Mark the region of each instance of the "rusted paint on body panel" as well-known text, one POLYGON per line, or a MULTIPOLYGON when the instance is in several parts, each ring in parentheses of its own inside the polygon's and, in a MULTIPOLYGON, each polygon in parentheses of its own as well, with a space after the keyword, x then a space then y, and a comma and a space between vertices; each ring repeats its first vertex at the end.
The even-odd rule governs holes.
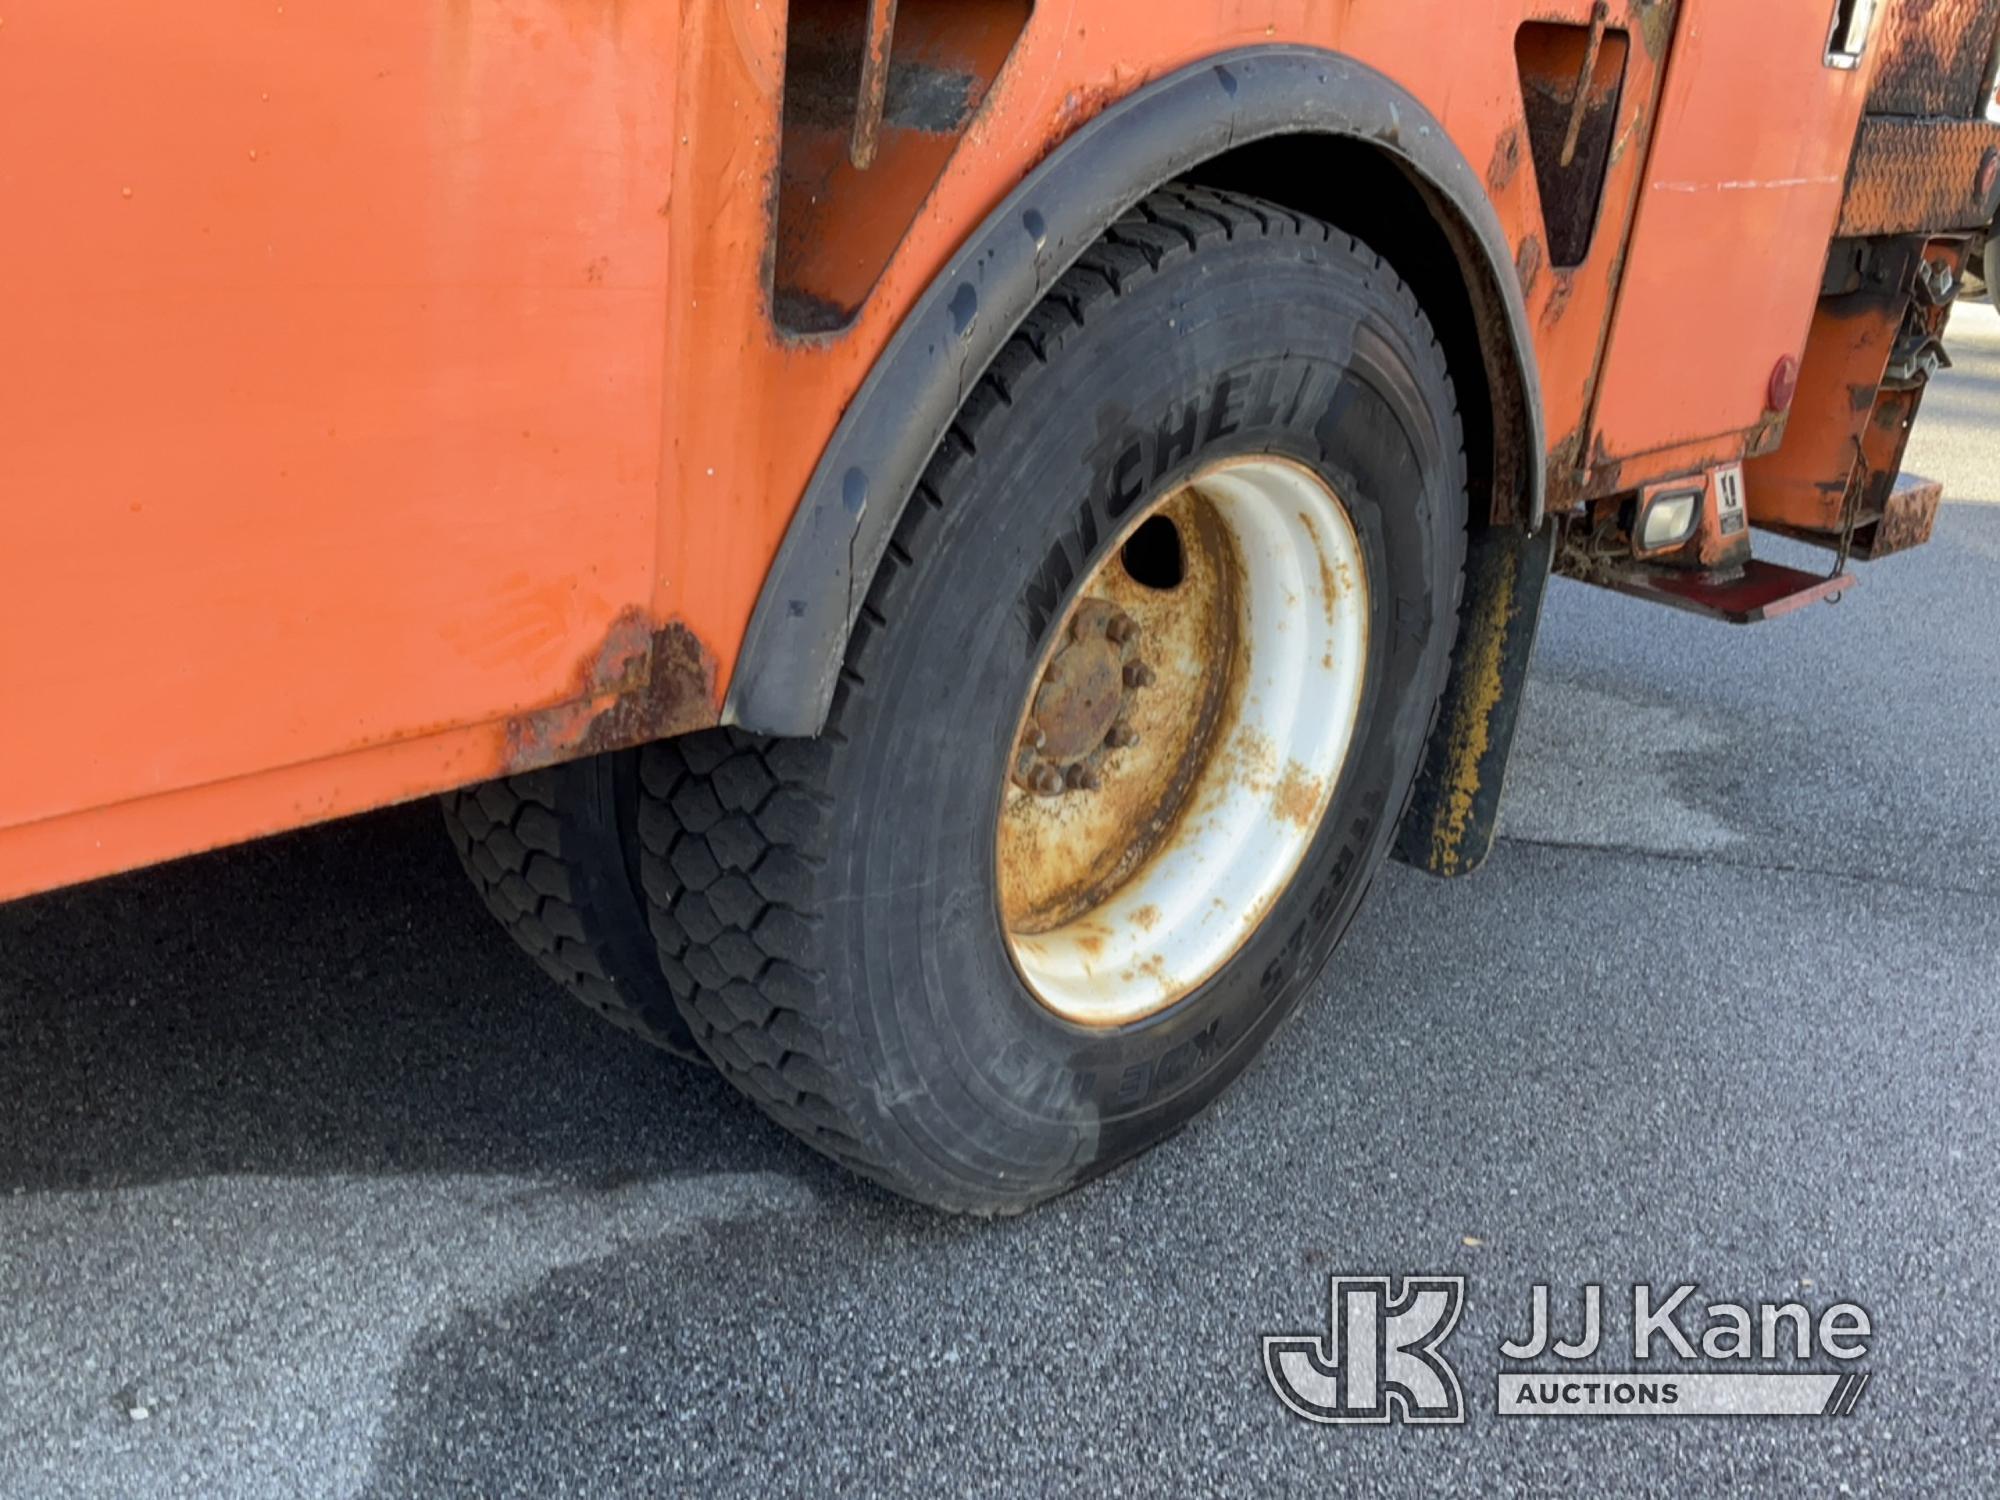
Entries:
POLYGON ((1489 193, 1497 195, 1505 191, 1511 183, 1525 156, 1524 135, 1521 129, 1510 129, 1502 133, 1496 144, 1485 178, 1489 193))
MULTIPOLYGON (((1875 519, 1856 526, 1848 543, 1849 556, 1856 561, 1871 562, 1925 545, 1931 540, 1942 501, 1942 483, 1906 472, 1893 476, 1875 519)), ((1840 548, 1842 533, 1796 528, 1781 524, 1765 523, 1772 532, 1829 550, 1840 548)))
POLYGON ((1531 235, 1521 243, 1516 255, 1516 275, 1524 300, 1533 297, 1545 259, 1544 251, 1540 239, 1531 235))
POLYGON ((1560 439, 1551 451, 1549 462, 1549 484, 1548 511, 1551 516, 1560 516, 1581 504, 1589 491, 1589 473, 1584 461, 1582 431, 1574 430, 1560 439))
POLYGON ((1880 520, 1856 533, 1854 555, 1870 561, 1925 545, 1930 541, 1942 500, 1942 483, 1906 472, 1898 475, 1883 504, 1880 520))
POLYGON ((654 629, 641 611, 633 610, 618 617, 602 644, 578 667, 575 694, 562 703, 511 717, 505 724, 504 770, 510 774, 582 755, 612 750, 713 726, 720 718, 713 657, 686 626, 676 621, 654 629))
POLYGON ((1741 459, 1756 433, 1762 430, 1762 424, 1747 433, 1733 432, 1624 457, 1615 457, 1601 439, 1581 484, 1581 497, 1594 500, 1628 491, 1650 483, 1710 469, 1741 459))
POLYGON ((2000 181, 1990 167, 2000 146, 2000 126, 1981 120, 1923 120, 1872 118, 1863 120, 1849 172, 1836 234, 1843 238, 1984 227, 1992 222, 2000 205, 2000 181))
POLYGON ((1544 305, 1538 321, 1541 328, 1547 330, 1560 321, 1567 310, 1574 286, 1574 275, 1567 269, 1560 269, 1555 273, 1552 289, 1544 305))
POLYGON ((713 725, 719 720, 720 696, 712 658, 684 626, 673 622, 649 633, 641 617, 628 613, 615 621, 605 640, 572 674, 577 696, 508 718, 393 739, 326 757, 71 814, 0 828, 0 901, 131 867, 404 801, 433 791, 713 725))
POLYGON ((1975 117, 1982 111, 1987 70, 1993 57, 1996 28, 2000 28, 2000 0, 1881 0, 1870 43, 1875 65, 1866 108, 1871 115, 1975 117))

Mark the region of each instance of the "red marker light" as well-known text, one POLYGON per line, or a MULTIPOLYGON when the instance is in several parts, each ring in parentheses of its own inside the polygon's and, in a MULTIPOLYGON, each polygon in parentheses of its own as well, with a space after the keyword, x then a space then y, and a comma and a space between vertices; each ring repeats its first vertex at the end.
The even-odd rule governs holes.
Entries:
POLYGON ((1767 401, 1769 409, 1780 412, 1788 411, 1796 394, 1800 364, 1794 356, 1786 355, 1779 360, 1771 372, 1767 392, 1767 401))

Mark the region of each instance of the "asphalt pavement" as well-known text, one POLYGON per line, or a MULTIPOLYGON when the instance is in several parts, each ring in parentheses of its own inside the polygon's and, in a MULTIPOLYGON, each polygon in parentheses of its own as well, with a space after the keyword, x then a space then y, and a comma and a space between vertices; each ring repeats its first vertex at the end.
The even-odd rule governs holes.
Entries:
POLYGON ((1946 480, 1947 504, 1930 548, 1868 567, 1845 603, 1740 631, 1564 583, 1554 589, 1496 857, 1477 877, 1447 884, 1392 866, 1308 1007, 1222 1105, 1152 1155, 1034 1215, 999 1224, 945 1220, 854 1183, 789 1140, 705 1072, 652 1055, 563 1000, 491 923, 456 869, 431 806, 403 808, 0 908, 0 1496, 949 1495, 1420 1492, 1970 1494, 2000 1491, 2000 920, 2000 425, 2000 318, 1963 308, 1909 462, 1946 480), (1841 1418, 1528 1420, 1494 1414, 1499 1341, 1522 1333, 1530 1285, 1626 1287, 1699 1282, 1703 1299, 1857 1301, 1873 1318, 1866 1398, 1841 1418), (1463 1427, 1323 1427, 1287 1414, 1260 1373, 1259 1335, 1324 1329, 1331 1272, 1463 1274, 1468 1308, 1449 1345, 1470 1404, 1463 1427))

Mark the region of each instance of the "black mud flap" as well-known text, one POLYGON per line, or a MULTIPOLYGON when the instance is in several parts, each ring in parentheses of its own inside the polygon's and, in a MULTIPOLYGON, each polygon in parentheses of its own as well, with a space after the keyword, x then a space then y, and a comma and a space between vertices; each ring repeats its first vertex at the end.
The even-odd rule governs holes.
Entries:
POLYGON ((1471 874, 1486 861, 1495 839, 1501 795, 1555 549, 1557 526, 1551 521, 1531 536, 1513 527, 1486 527, 1469 538, 1458 640, 1447 685, 1394 850, 1398 860, 1444 878, 1471 874))

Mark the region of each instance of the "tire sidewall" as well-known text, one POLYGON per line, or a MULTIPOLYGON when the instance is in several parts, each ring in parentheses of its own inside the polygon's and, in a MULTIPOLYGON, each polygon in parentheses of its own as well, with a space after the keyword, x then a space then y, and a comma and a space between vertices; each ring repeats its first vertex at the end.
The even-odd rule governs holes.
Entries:
POLYGON ((830 924, 829 982, 852 999, 840 1039, 908 1139, 945 1176, 993 1191, 1075 1180, 1145 1147, 1195 1113, 1236 1076, 1312 985, 1384 856, 1427 733, 1448 654, 1465 520, 1462 464, 1451 385, 1427 328, 1395 276, 1352 241, 1283 234, 1221 243, 1085 306, 1082 320, 1042 340, 1047 363, 963 432, 964 442, 932 467, 938 512, 851 694, 834 788, 838 885, 853 893, 830 924), (1218 461, 1256 453, 1290 457, 1324 476, 1346 507, 1363 550, 1370 591, 1368 670, 1352 746, 1329 807, 1291 883, 1237 953, 1193 994, 1151 1018, 1108 1030, 1073 1025, 1038 1003, 1015 970, 1000 926, 995 855, 997 815, 1019 715, 1051 637, 1081 585, 1152 501, 1218 461))

